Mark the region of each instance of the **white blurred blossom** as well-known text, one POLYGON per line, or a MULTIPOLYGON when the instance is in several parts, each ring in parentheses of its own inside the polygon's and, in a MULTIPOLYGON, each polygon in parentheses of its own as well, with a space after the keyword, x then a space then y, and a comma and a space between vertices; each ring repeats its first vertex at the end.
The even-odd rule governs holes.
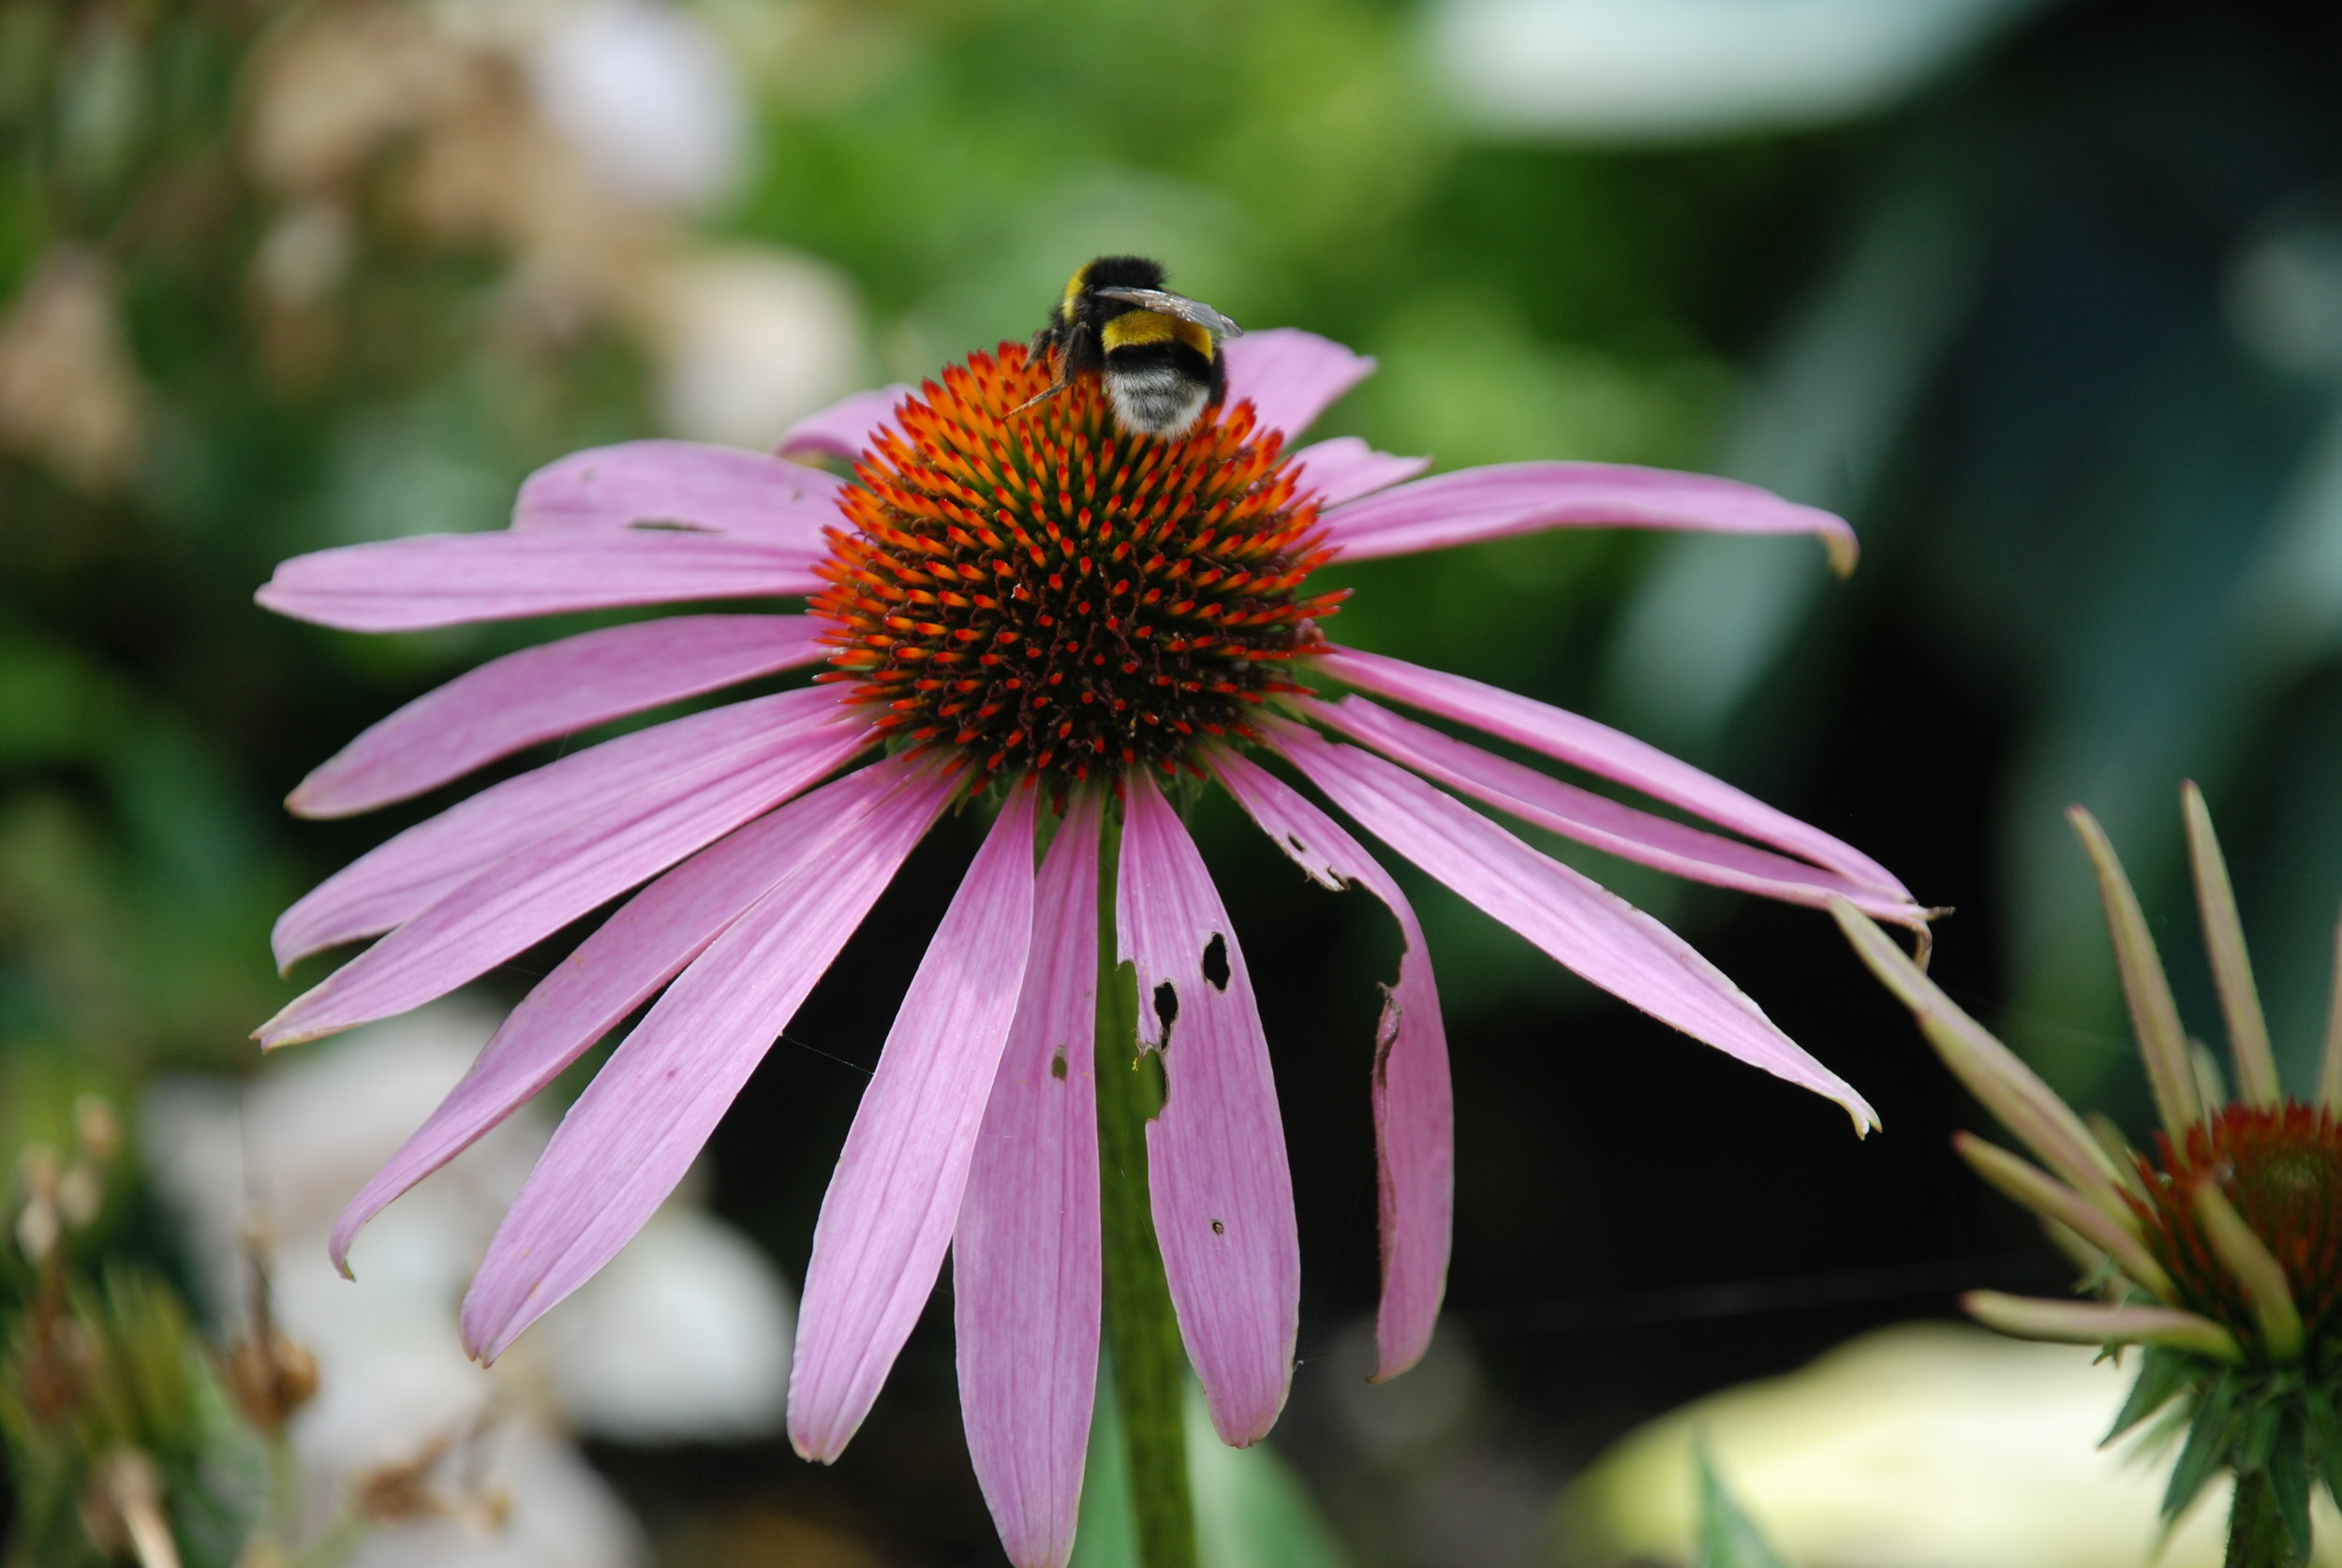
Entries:
POLYGON ((185 1216, 208 1299, 231 1325, 247 1314, 245 1227, 256 1222, 266 1240, 277 1325, 316 1355, 319 1391, 289 1428, 307 1482, 310 1526, 322 1530, 369 1475, 451 1449, 442 1467, 504 1516, 495 1530, 460 1508, 377 1531, 350 1561, 352 1568, 633 1568, 647 1558, 639 1526, 570 1441, 572 1428, 629 1441, 734 1440, 777 1430, 783 1413, 793 1305, 787 1288, 744 1237, 678 1198, 647 1227, 627 1253, 491 1369, 475 1367, 461 1351, 455 1317, 463 1291, 496 1225, 551 1133, 547 1117, 527 1106, 381 1214, 352 1249, 353 1281, 340 1279, 326 1257, 326 1240, 340 1206, 462 1075, 495 1025, 487 1013, 446 1003, 271 1062, 248 1090, 217 1079, 165 1079, 144 1106, 145 1146, 161 1189, 185 1216))
POLYGON ((835 271, 801 256, 773 249, 733 247, 681 258, 660 270, 648 288, 644 308, 650 346, 657 363, 660 422, 672 434, 693 439, 767 449, 793 422, 866 383, 861 311, 852 287, 835 271))
POLYGON ((544 1320, 542 1351, 569 1419, 600 1436, 642 1444, 686 1441, 734 1441, 766 1436, 781 1426, 793 1330, 793 1314, 769 1266, 736 1231, 698 1210, 671 1204, 592 1282, 544 1320))
POLYGON ((743 81, 719 39, 696 18, 675 7, 648 0, 594 0, 553 25, 530 53, 528 77, 547 122, 574 146, 614 192, 649 206, 678 211, 700 207, 724 195, 742 171, 749 145, 749 111, 743 81))
POLYGON ((1488 128, 1603 141, 1666 141, 1831 123, 1887 106, 1964 56, 2044 0, 1437 0, 1430 15, 1430 52, 1461 112, 1488 128))

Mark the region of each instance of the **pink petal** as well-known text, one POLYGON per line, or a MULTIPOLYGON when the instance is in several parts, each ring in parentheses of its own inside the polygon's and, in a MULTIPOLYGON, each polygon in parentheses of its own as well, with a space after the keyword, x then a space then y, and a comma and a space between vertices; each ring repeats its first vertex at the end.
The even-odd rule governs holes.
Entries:
POLYGON ((805 595, 823 585, 812 571, 819 551, 729 536, 664 530, 548 530, 410 537, 314 553, 285 561, 255 596, 259 603, 282 614, 344 629, 378 632, 680 600, 805 595))
POLYGON ((1356 436, 1337 436, 1295 451, 1289 462, 1300 471, 1302 492, 1312 495, 1320 508, 1330 508, 1416 477, 1430 465, 1429 457, 1401 457, 1375 451, 1356 436))
POLYGON ((461 1313, 464 1342, 474 1355, 493 1361, 532 1323, 606 1264, 672 1192, 747 1079, 956 789, 957 780, 930 772, 896 793, 813 863, 781 883, 734 924, 670 986, 571 1107, 491 1242, 461 1313))
POLYGON ((1910 903, 1908 892, 1886 869, 1862 852, 1646 744, 1595 721, 1482 683, 1382 656, 1337 646, 1314 658, 1314 667, 1346 683, 1424 709, 1623 784, 1733 830, 1831 869, 1900 902, 1910 903))
POLYGON ((460 1083, 348 1204, 337 1221, 328 1249, 337 1267, 348 1273, 347 1253, 359 1230, 386 1206, 512 1113, 681 971, 747 910, 804 866, 821 860, 913 774, 913 765, 899 757, 851 774, 735 831, 662 876, 615 911, 515 1007, 460 1083))
POLYGON ((1384 901, 1400 924, 1404 940, 1397 984, 1388 989, 1377 1036, 1371 1094, 1377 1140, 1383 1293, 1377 1325, 1379 1382, 1412 1368, 1429 1346, 1443 1297, 1450 1249, 1453 1181, 1453 1102, 1444 1024, 1424 936, 1411 906, 1395 881, 1341 826, 1276 777, 1240 756, 1223 752, 1213 761, 1218 777, 1265 833, 1314 879, 1331 888, 1361 884, 1384 901))
POLYGON ((861 1425, 930 1294, 959 1212, 986 1105, 1017 1009, 1034 931, 1035 880, 1033 864, 1035 790, 1013 791, 932 939, 907 993, 845 1143, 818 1219, 801 1307, 789 1400, 791 1440, 802 1457, 834 1461, 861 1425))
POLYGON ((820 623, 808 616, 748 614, 670 617, 588 632, 506 656, 468 672, 373 725, 304 779, 286 802, 295 813, 315 819, 351 815, 425 791, 515 750, 607 720, 821 658, 820 623))
POLYGON ((1812 534, 1820 536, 1840 576, 1853 570, 1857 548, 1854 534, 1843 518, 1785 499, 1758 487, 1723 478, 1628 466, 1565 462, 1531 462, 1484 466, 1421 480, 1343 507, 1326 519, 1332 542, 1351 560, 1401 555, 1568 525, 1628 526, 1758 534, 1812 534))
POLYGON ((1343 393, 1374 370, 1375 362, 1328 339, 1296 328, 1272 328, 1222 342, 1228 379, 1227 405, 1245 399, 1253 401, 1260 429, 1283 431, 1289 444, 1343 393))
POLYGON ((955 1313, 961 1402, 971 1458, 1008 1556, 1016 1568, 1063 1568, 1072 1548, 1095 1389, 1101 1310, 1100 1183, 1094 1072, 1099 805, 1094 793, 1082 791, 1060 826, 1038 877, 1031 948, 1015 1018, 992 1087, 953 1239, 955 1313))
POLYGON ((381 844, 314 889, 278 918, 271 941, 281 969, 323 949, 391 929, 422 912, 490 865, 558 833, 608 816, 614 805, 661 792, 698 762, 761 745, 778 729, 802 730, 840 711, 820 688, 729 704, 613 739, 488 788, 381 844))
POLYGON ((1297 1325, 1299 1264, 1290 1176, 1274 1083, 1254 997, 1234 931, 1193 842, 1149 777, 1128 775, 1116 911, 1120 955, 1137 967, 1142 1043, 1161 1051, 1167 1082, 1166 1104, 1147 1129, 1153 1213, 1173 1303, 1216 1430, 1232 1446, 1246 1446, 1267 1435, 1289 1390, 1297 1325), (1215 984, 1211 972, 1223 963, 1225 984, 1215 984))
POLYGON ((1353 695, 1336 703, 1308 703, 1308 717, 1363 743, 1430 777, 1536 825, 1629 860, 1703 881, 1821 909, 1837 894, 1875 916, 1923 929, 1929 911, 1846 877, 1629 806, 1551 777, 1405 718, 1353 695))
POLYGON ((607 901, 809 786, 866 747, 874 736, 866 724, 832 720, 815 727, 778 731, 756 746, 696 761, 651 795, 612 803, 607 813, 541 840, 488 867, 327 977, 257 1031, 265 1048, 309 1040, 411 1009, 448 992, 525 951, 607 901))
POLYGON ((1473 810, 1393 764, 1356 748, 1334 744, 1295 723, 1267 719, 1278 749, 1351 816, 1450 889, 1517 931, 1579 975, 1664 1022, 1751 1064, 1839 1102, 1864 1131, 1876 1119, 1862 1097, 1783 1034, 1742 992, 1672 932, 1579 874, 1540 854, 1473 810))
POLYGON ((775 450, 784 456, 809 455, 829 457, 852 463, 872 445, 881 431, 897 427, 893 412, 904 399, 919 396, 918 390, 900 383, 856 393, 795 423, 782 436, 775 450))
POLYGON ((823 548, 823 530, 841 521, 837 503, 842 481, 825 472, 752 450, 674 440, 639 440, 573 452, 534 472, 521 487, 512 520, 514 530, 558 528, 615 529, 641 524, 665 525, 743 535, 816 553, 823 548))

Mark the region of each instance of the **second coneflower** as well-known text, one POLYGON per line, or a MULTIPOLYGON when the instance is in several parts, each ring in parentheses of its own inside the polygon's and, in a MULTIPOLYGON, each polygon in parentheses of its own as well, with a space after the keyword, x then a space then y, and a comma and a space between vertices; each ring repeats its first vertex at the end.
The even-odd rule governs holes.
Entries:
POLYGON ((1297 1330, 1299 1255, 1268 1048, 1237 934, 1165 785, 1215 781, 1312 877, 1381 898, 1407 939, 1371 1061, 1384 1243, 1380 1373, 1411 1366, 1432 1332, 1448 1254, 1452 1119, 1444 1030, 1422 934, 1397 883, 1343 828, 1264 763, 1282 762, 1379 839, 1589 980, 1684 1032, 1872 1118, 1866 1103, 1674 934, 1456 797, 1678 875, 1817 907, 1837 896, 1882 919, 1921 927, 1927 913, 1869 856, 1625 735, 1520 696, 1326 641, 1336 599, 1305 581, 1321 565, 1588 524, 1820 536, 1844 566, 1853 542, 1842 520, 1725 479, 1587 464, 1531 463, 1430 477, 1355 439, 1290 441, 1371 364, 1325 338, 1281 330, 1227 346, 1228 402, 1171 440, 1120 429, 1093 378, 1039 404, 1049 368, 1011 345, 951 367, 924 387, 866 394, 799 426, 779 451, 850 462, 850 479, 761 452, 647 441, 573 454, 526 483, 510 531, 362 545, 288 561, 259 597, 284 614, 369 632, 685 599, 803 600, 804 612, 681 616, 592 631, 495 660, 381 721, 301 785, 293 808, 335 817, 415 795, 536 742, 778 671, 826 662, 820 683, 699 713, 590 747, 492 787, 375 850, 293 906, 274 933, 280 960, 384 934, 260 1031, 275 1046, 412 1008, 476 977, 648 880, 518 1005, 466 1080, 347 1211, 336 1255, 372 1214, 535 1093, 640 1006, 652 1004, 570 1112, 486 1254, 462 1317, 469 1345, 491 1357, 611 1258, 674 1187, 745 1081, 919 839, 947 809, 994 810, 987 838, 926 952, 852 1125, 820 1215, 800 1319, 790 1427, 802 1453, 833 1458, 857 1429, 954 1248, 959 1357, 971 1451, 1014 1560, 1060 1562, 1070 1544, 1098 1358, 1101 1265, 1098 1121, 1088 1056, 1100 982, 1098 890, 1111 874, 1110 952, 1135 970, 1137 1040, 1163 1067, 1165 1101, 1144 1124, 1153 1221, 1179 1332, 1223 1440, 1260 1439, 1285 1399, 1297 1330), (1373 693, 1640 791, 1724 832, 1627 806, 1316 682, 1373 693))
POLYGON ((1988 1326, 2025 1338, 2145 1348, 2141 1373, 2108 1441, 2159 1414, 2169 1435, 2186 1434, 2163 1504, 2173 1518, 2224 1469, 2236 1475, 2228 1561, 2234 1568, 2288 1568, 2309 1558, 2311 1489, 2320 1484, 2342 1501, 2342 974, 2339 970, 2315 1101, 2284 1096, 2226 869, 2201 794, 2188 784, 2183 797, 2199 908, 2229 1038, 2238 1097, 2228 1101, 2210 1056, 2186 1034, 2138 899, 2099 825, 2078 806, 2070 813, 2097 873, 2127 1000, 2160 1121, 2150 1155, 2127 1148, 2110 1123, 2086 1124, 2037 1076, 1935 986, 1879 928, 1848 904, 1835 905, 1838 919, 1873 971, 1911 1009, 1945 1063, 2033 1151, 2040 1165, 1965 1133, 1954 1140, 1960 1153, 1995 1188, 2037 1211, 2058 1241, 2086 1265, 2097 1302, 2043 1300, 1977 1291, 1963 1305, 1988 1326))

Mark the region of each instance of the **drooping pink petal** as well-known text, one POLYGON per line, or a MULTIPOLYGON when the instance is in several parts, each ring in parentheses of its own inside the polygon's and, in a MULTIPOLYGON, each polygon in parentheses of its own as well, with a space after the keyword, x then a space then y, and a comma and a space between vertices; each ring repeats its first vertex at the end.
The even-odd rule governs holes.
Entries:
POLYGON ((933 1287, 959 1213, 977 1139, 1023 987, 1034 929, 1034 790, 1013 791, 928 946, 890 1031, 823 1201, 804 1288, 789 1397, 789 1429, 799 1455, 826 1463, 837 1457, 866 1417, 933 1287))
POLYGON ((791 425, 775 448, 782 455, 825 456, 852 463, 870 445, 882 430, 895 428, 894 410, 906 398, 918 395, 917 389, 900 383, 855 393, 791 425))
POLYGON ((704 529, 755 538, 808 552, 821 551, 823 528, 840 522, 837 502, 841 481, 828 473, 753 450, 675 440, 646 439, 579 451, 537 470, 521 486, 512 519, 512 529, 575 528, 618 529, 642 524, 704 529))
POLYGON ((802 867, 819 861, 915 774, 915 763, 898 757, 858 770, 749 823, 668 872, 615 911, 513 1009, 459 1084, 344 1208, 328 1247, 335 1266, 347 1272, 348 1249, 360 1230, 383 1207, 478 1139, 538 1092, 689 964, 740 915, 802 867))
POLYGON ((1402 457, 1378 451, 1356 436, 1338 436, 1312 444, 1293 453, 1290 462, 1300 470, 1300 490, 1314 496, 1321 508, 1330 508, 1416 477, 1430 465, 1429 457, 1402 457))
POLYGON ((822 658, 820 623, 807 615, 674 616, 592 631, 514 653, 473 669, 374 724, 306 777, 287 800, 289 808, 307 818, 329 818, 355 814, 427 791, 513 751, 626 715, 822 658))
POLYGON ((526 1326, 598 1271, 639 1229, 681 1179, 739 1089, 956 789, 956 780, 932 772, 898 791, 817 860, 788 878, 735 922, 672 984, 571 1107, 497 1232, 464 1303, 460 1327, 468 1352, 488 1361, 502 1354, 526 1326))
POLYGON ((1823 540, 1833 569, 1843 575, 1853 569, 1858 545, 1850 526, 1832 513, 1793 502, 1753 485, 1718 477, 1628 466, 1571 462, 1528 462, 1483 466, 1419 480, 1340 508, 1326 518, 1331 540, 1349 560, 1402 555, 1563 526, 1595 525, 1759 534, 1814 534, 1823 540))
POLYGON ((834 698, 816 688, 734 703, 609 740, 491 787, 394 836, 331 877, 284 912, 272 933, 272 946, 281 969, 315 952, 390 929, 418 915, 497 862, 632 801, 665 791, 697 762, 760 747, 780 730, 800 730, 823 723, 838 711, 834 698))
POLYGON ((1431 712, 1623 784, 1734 831, 1831 869, 1903 903, 1912 902, 1906 889, 1876 861, 1833 836, 1797 820, 1648 744, 1591 719, 1486 684, 1375 654, 1335 646, 1313 659, 1316 668, 1346 683, 1431 712))
POLYGON ((1397 984, 1388 988, 1376 1037, 1371 1096, 1376 1131, 1383 1294, 1377 1322, 1378 1382, 1412 1368, 1428 1348, 1443 1299, 1451 1236, 1453 1181, 1453 1101, 1444 1025, 1424 935, 1410 904, 1393 879, 1341 826, 1275 777, 1240 756, 1225 752, 1213 760, 1217 776, 1267 835, 1312 877, 1331 889, 1356 882, 1383 900, 1401 925, 1404 942, 1397 984))
POLYGON ((1742 1060, 1834 1100, 1848 1110, 1860 1131, 1876 1124, 1875 1116, 1859 1093, 1784 1035, 1739 988, 1668 928, 1570 868, 1544 856, 1460 802, 1378 756, 1335 743, 1289 721, 1267 719, 1274 746, 1346 812, 1428 873, 1588 981, 1661 1020, 1742 1060))
POLYGON ((873 731, 851 720, 834 720, 815 727, 783 732, 750 748, 695 761, 655 795, 613 803, 606 813, 547 837, 484 869, 311 988, 257 1031, 265 1048, 318 1038, 410 1009, 456 988, 819 780, 871 744, 873 731))
POLYGON ((1325 337, 1295 328, 1272 328, 1227 340, 1219 345, 1225 358, 1228 406, 1248 398, 1253 403, 1260 430, 1282 430, 1289 446, 1325 409, 1374 369, 1375 362, 1325 337))
POLYGON ((1077 794, 1044 861, 1036 887, 1032 945, 1014 1024, 990 1094, 953 1239, 955 1315, 961 1404, 971 1461, 1008 1557, 1017 1568, 1062 1568, 1072 1549, 1096 1383, 1101 1309, 1100 1181, 1094 1071, 1099 806, 1094 793, 1077 794))
POLYGON ((1162 1052, 1167 1087, 1163 1112, 1147 1126, 1152 1210, 1172 1300, 1216 1430, 1232 1446, 1246 1446, 1267 1435, 1288 1393, 1297 1326, 1299 1264, 1290 1174, 1267 1044, 1244 959, 1206 866, 1183 826, 1149 779, 1135 771, 1126 777, 1125 823, 1116 893, 1119 955, 1137 969, 1141 1042, 1162 1052))
POLYGON ((1399 716, 1353 695, 1334 703, 1305 703, 1307 716, 1380 751, 1417 772, 1532 823, 1632 861, 1706 882, 1823 909, 1834 894, 1876 917, 1923 929, 1929 911, 1844 875, 1632 807, 1557 779, 1399 716))
POLYGON ((411 537, 319 552, 287 560, 255 595, 258 603, 288 616, 352 631, 393 631, 605 608, 690 600, 805 595, 823 585, 812 570, 819 551, 721 534, 631 529, 613 531, 548 529, 411 537))

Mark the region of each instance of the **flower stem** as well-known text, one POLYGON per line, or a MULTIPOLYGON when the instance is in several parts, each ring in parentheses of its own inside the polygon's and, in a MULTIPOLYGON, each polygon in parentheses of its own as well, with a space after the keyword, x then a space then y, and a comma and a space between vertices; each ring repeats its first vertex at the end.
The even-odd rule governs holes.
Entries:
POLYGON ((1117 833, 1107 826, 1100 885, 1100 934, 1095 1051, 1102 1193, 1104 1334, 1112 1358, 1129 1473, 1134 1521, 1141 1568, 1196 1568, 1195 1523, 1187 1469, 1183 1411, 1186 1362, 1149 1210, 1145 1127, 1164 1103, 1164 1082, 1160 1061, 1138 1049, 1135 977, 1129 966, 1115 964, 1114 883, 1117 833))
POLYGON ((2279 1510, 2275 1487, 2265 1469, 2238 1475, 2234 1490, 2224 1568, 2301 1568, 2307 1560, 2295 1549, 2279 1510))

